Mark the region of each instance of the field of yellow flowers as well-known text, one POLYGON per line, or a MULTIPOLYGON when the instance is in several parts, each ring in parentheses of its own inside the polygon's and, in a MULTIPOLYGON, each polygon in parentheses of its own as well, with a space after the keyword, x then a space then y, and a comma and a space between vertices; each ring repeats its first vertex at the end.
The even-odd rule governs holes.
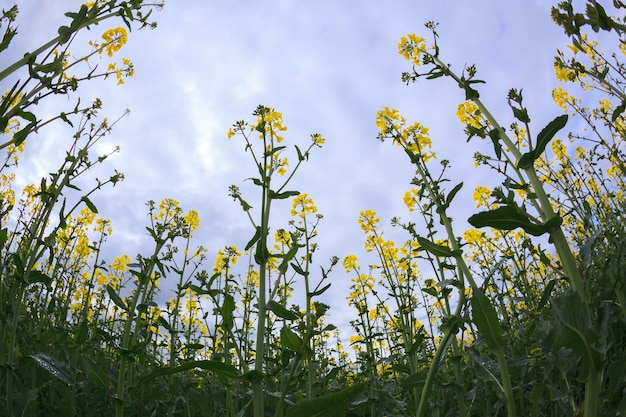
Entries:
MULTIPOLYGON (((564 111, 534 135, 530 128, 532 110, 525 107, 522 91, 511 89, 506 97, 512 119, 497 121, 479 95, 483 83, 474 67, 452 68, 438 44, 437 24, 428 22, 422 35, 408 34, 399 40, 398 51, 407 61, 404 82, 439 78, 458 87, 464 99, 456 113, 470 141, 486 141, 492 152, 472 155, 477 169, 488 169, 500 179, 498 187, 476 187, 469 230, 459 230, 449 214, 464 183, 448 176, 446 155, 435 155, 427 125, 406 120, 398 110, 384 106, 376 115, 379 138, 404 153, 416 174, 403 199, 412 217, 408 223, 394 217, 390 226, 403 230, 405 241, 388 240, 377 212, 364 208, 359 215, 367 259, 352 254, 320 266, 313 263, 322 216, 309 194, 292 189, 291 181, 313 152, 323 152, 325 138, 313 133, 307 143, 290 143, 281 112, 260 104, 248 120, 237 121, 224 136, 248 155, 257 172, 251 180, 258 193, 248 195, 233 184, 228 193, 250 223, 250 238, 245 247, 225 246, 210 265, 206 248, 193 239, 201 221, 199 211, 183 209, 175 199, 147 202, 149 253, 104 259, 102 249, 115 226, 93 204, 91 195, 124 179, 117 170, 106 180, 90 178, 90 168, 107 162, 108 154, 94 156, 95 146, 116 124, 100 116, 101 101, 79 104, 45 121, 37 112, 39 103, 77 89, 92 79, 109 77, 119 84, 135 74, 131 60, 114 58, 128 39, 130 28, 154 27, 150 13, 164 4, 112 0, 89 2, 67 16, 72 22, 58 29, 58 37, 0 70, 3 93, 0 108, 2 163, 0 170, 0 416, 527 416, 626 416, 626 118, 626 21, 609 14, 624 15, 626 6, 617 0, 610 8, 592 0, 580 11, 568 0, 553 7, 552 17, 571 39, 570 48, 556 56, 554 70, 562 86, 553 91, 553 100, 564 111), (20 156, 29 151, 28 137, 54 123, 65 123, 76 130, 61 167, 36 183, 16 189, 20 156), (329 277, 342 267, 351 278, 350 292, 344 295, 353 312, 350 329, 339 329, 327 321, 328 305, 319 300, 332 287, 329 277), (85 56, 69 60, 75 33, 100 25, 109 25, 85 56), (279 200, 291 202, 291 218, 276 220, 271 207, 279 200), (165 279, 175 290, 171 299, 159 304, 159 286, 165 279), (568 134, 568 120, 574 116, 584 121, 585 130, 568 134), (87 65, 92 58, 112 59, 104 71, 87 65), (609 32, 615 44, 598 44, 594 33, 609 32), (291 305, 296 288, 304 288, 304 305, 291 305), (89 190, 77 186, 78 177, 92 182, 89 190), (6 84, 17 73, 21 78, 14 85, 6 84)), ((18 8, 2 11, 0 54, 10 47, 18 8)))

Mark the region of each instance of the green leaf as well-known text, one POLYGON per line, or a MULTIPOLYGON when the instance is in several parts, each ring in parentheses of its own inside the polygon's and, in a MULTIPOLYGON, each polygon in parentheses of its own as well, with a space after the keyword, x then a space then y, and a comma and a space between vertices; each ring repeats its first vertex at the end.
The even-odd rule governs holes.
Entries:
POLYGON ((265 152, 264 155, 266 157, 272 156, 273 154, 278 152, 286 148, 286 146, 277 146, 279 147, 275 147, 265 152))
POLYGON ((254 235, 252 238, 247 244, 245 248, 245 251, 249 250, 260 238, 261 236, 261 227, 257 225, 256 230, 254 235))
POLYGON ((616 107, 612 114, 611 119, 612 122, 615 122, 620 115, 626 110, 626 101, 623 101, 620 105, 616 107))
POLYGON ((288 268, 289 264, 289 263, 295 256, 296 255, 299 248, 299 245, 296 244, 291 247, 287 253, 288 254, 282 255, 283 259, 281 263, 278 267, 278 271, 283 274, 285 274, 288 268))
POLYGON ((273 199, 284 199, 295 196, 299 195, 301 193, 298 191, 286 191, 281 193, 277 193, 271 190, 270 191, 270 198, 273 199))
POLYGON ((171 375, 197 368, 199 368, 213 373, 220 376, 232 379, 233 378, 239 378, 240 375, 236 368, 229 364, 214 360, 201 360, 197 361, 186 362, 177 366, 171 367, 166 367, 158 368, 143 377, 139 379, 139 385, 143 385, 147 382, 159 377, 164 376, 171 375))
POLYGON ((505 205, 492 210, 480 212, 470 217, 468 221, 471 225, 477 228, 487 227, 492 227, 501 230, 512 230, 517 228, 521 228, 528 233, 534 236, 540 236, 549 231, 549 227, 543 224, 536 224, 531 222, 526 214, 522 212, 515 206, 505 205))
POLYGON ((285 347, 298 354, 303 354, 304 352, 303 342, 289 327, 285 326, 281 329, 280 336, 281 346, 285 347))
POLYGON ((38 270, 31 270, 28 276, 28 282, 29 284, 38 283, 42 283, 46 285, 46 286, 50 286, 52 282, 52 278, 51 278, 45 274, 38 270))
POLYGON ((499 141, 500 141, 500 133, 497 129, 493 129, 488 132, 488 135, 492 141, 495 153, 497 158, 499 159, 501 158, 502 150, 502 146, 499 141))
POLYGON ((417 238, 418 242, 422 248, 434 255, 440 257, 451 257, 456 256, 457 253, 451 249, 449 247, 437 244, 429 240, 419 236, 417 238))
POLYGON ((306 399, 301 401, 288 410, 287 417, 339 417, 344 416, 352 400, 358 396, 365 388, 367 383, 360 383, 349 386, 341 391, 334 392, 330 394, 312 399, 306 399))
POLYGON ((26 138, 31 132, 32 130, 35 126, 35 124, 31 123, 25 127, 17 132, 13 135, 13 142, 16 147, 17 147, 23 143, 26 138))
POLYGON ((128 308, 122 299, 113 288, 111 285, 107 285, 106 289, 109 296, 114 303, 115 304, 120 308, 125 311, 128 311, 128 308))
POLYGON ((297 274, 304 276, 306 275, 305 271, 297 264, 293 262, 290 264, 291 266, 297 274))
POLYGON ((81 199, 81 201, 83 201, 89 209, 91 211, 95 214, 98 214, 98 211, 96 207, 91 201, 88 197, 84 196, 81 199))
POLYGON ((545 150, 546 147, 556 134, 560 130, 565 126, 568 120, 568 114, 564 114, 557 117, 553 120, 538 134, 537 138, 537 142, 536 146, 534 150, 535 154, 535 159, 539 157, 545 150))
POLYGON ((296 145, 294 145, 295 148, 298 156, 298 160, 300 161, 304 161, 305 159, 305 158, 302 153, 302 152, 298 146, 296 145))
POLYGON ((330 283, 318 290, 314 291, 309 294, 310 297, 313 297, 318 296, 322 294, 330 288, 332 284, 330 283))
POLYGON ((29 355, 29 357, 35 360, 38 365, 52 375, 52 376, 68 385, 72 385, 73 383, 71 374, 67 365, 60 361, 52 357, 42 353, 38 353, 33 355, 29 355))
POLYGON ((109 386, 107 373, 94 361, 90 358, 85 356, 81 356, 82 371, 84 372, 90 382, 103 388, 107 388, 109 386))
POLYGON ((495 309, 486 295, 481 290, 475 290, 472 294, 471 302, 472 314, 472 321, 476 326, 478 330, 485 338, 489 349, 494 350, 500 348, 502 344, 502 329, 495 309))
POLYGON ((206 289, 206 290, 196 285, 190 284, 187 285, 182 288, 189 288, 197 294, 200 295, 207 295, 214 296, 220 293, 220 289, 206 289))
POLYGON ((511 107, 515 118, 524 123, 530 123, 530 118, 528 114, 527 109, 523 108, 520 109, 515 107, 511 107))
POLYGON ((518 168, 523 169, 527 169, 531 168, 536 158, 535 153, 534 151, 530 151, 523 154, 518 161, 517 166, 518 168))
POLYGON ((445 202, 444 207, 447 208, 449 207, 453 199, 463 186, 463 182, 461 182, 454 187, 447 196, 445 202))
POLYGON ((540 310, 545 306, 551 295, 552 291, 557 283, 561 280, 559 279, 551 279, 545 287, 542 293, 542 295, 538 304, 538 309, 540 310))
POLYGON ((289 310, 280 304, 273 300, 269 300, 266 304, 266 308, 271 311, 277 316, 286 320, 294 321, 298 319, 298 315, 292 311, 289 310))
POLYGON ((603 367, 602 354, 593 346, 599 339, 598 333, 591 328, 587 323, 585 315, 586 308, 581 308, 581 302, 577 293, 570 291, 561 295, 553 300, 553 310, 555 318, 554 332, 555 334, 554 344, 552 348, 554 352, 563 346, 572 349, 582 359, 580 370, 579 380, 584 381, 592 373, 603 367))
POLYGON ((222 327, 229 330, 232 329, 234 322, 234 318, 233 313, 236 307, 234 299, 231 294, 225 294, 223 303, 220 309, 221 314, 223 319, 222 323, 222 327))

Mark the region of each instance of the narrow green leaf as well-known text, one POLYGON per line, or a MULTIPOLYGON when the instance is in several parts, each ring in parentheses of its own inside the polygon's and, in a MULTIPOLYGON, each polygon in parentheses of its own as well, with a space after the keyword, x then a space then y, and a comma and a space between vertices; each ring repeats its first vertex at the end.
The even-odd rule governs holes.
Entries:
POLYGON ((443 205, 447 208, 449 207, 453 199, 463 186, 463 182, 461 182, 455 186, 446 197, 445 205, 443 205))
POLYGON ((164 367, 156 369, 147 375, 139 379, 139 385, 143 385, 147 382, 159 377, 164 376, 171 375, 197 368, 199 368, 227 378, 238 378, 240 375, 236 368, 229 364, 213 360, 200 360, 198 361, 194 361, 186 362, 180 365, 172 367, 164 367))
POLYGON ((125 311, 128 311, 128 308, 122 299, 113 288, 111 285, 107 285, 106 289, 109 296, 114 303, 116 305, 120 308, 125 311))
POLYGON ((488 132, 488 135, 492 141, 495 153, 497 158, 499 159, 501 158, 502 150, 502 146, 500 143, 500 133, 497 129, 493 129, 488 132))
POLYGON ((612 114, 611 119, 612 122, 615 122, 620 115, 626 110, 626 101, 625 101, 620 104, 620 105, 616 107, 612 114))
POLYGON ((247 244, 245 248, 245 251, 249 250, 260 238, 261 236, 261 227, 257 225, 256 230, 254 235, 252 238, 247 244))
POLYGON ((46 285, 46 286, 50 286, 52 282, 52 278, 51 278, 45 274, 38 270, 31 270, 28 276, 28 282, 29 284, 38 283, 42 283, 46 285))
POLYGON ((272 156, 273 154, 278 152, 286 148, 286 146, 277 146, 279 147, 275 147, 265 152, 264 155, 266 157, 272 156))
POLYGON ((344 416, 352 400, 362 393, 365 388, 367 383, 360 383, 351 385, 344 389, 330 394, 312 399, 305 399, 290 408, 287 414, 288 417, 339 417, 344 416))
POLYGON ((271 311, 277 316, 284 319, 293 321, 298 319, 298 315, 292 311, 289 310, 280 304, 273 300, 269 300, 266 304, 266 308, 271 311))
POLYGON ((488 348, 494 350, 500 348, 502 341, 502 329, 495 309, 486 295, 482 291, 479 290, 473 291, 471 300, 472 316, 472 321, 476 326, 479 332, 485 337, 488 348))
POLYGON ((81 199, 81 201, 83 201, 89 209, 91 211, 95 214, 98 214, 98 211, 96 207, 88 197, 84 196, 81 199))
POLYGON ((449 247, 437 244, 429 240, 419 236, 417 238, 418 242, 422 248, 434 255, 440 257, 451 257, 455 256, 455 252, 451 249, 449 247))
POLYGON ((273 199, 287 199, 287 198, 299 195, 301 193, 298 191, 286 191, 281 193, 277 193, 271 190, 270 191, 270 198, 273 199))
POLYGON ((292 268, 293 268, 296 273, 303 276, 306 275, 305 271, 297 264, 293 262, 290 264, 292 268))
POLYGON ((189 288, 197 294, 200 295, 206 295, 215 296, 220 293, 220 289, 204 289, 198 286, 191 284, 185 287, 189 288))
POLYGON ((222 323, 222 327, 229 330, 232 329, 234 322, 234 318, 233 313, 236 307, 234 299, 231 294, 225 294, 222 306, 220 310, 223 319, 222 323))
POLYGON ((107 388, 109 386, 107 374, 97 363, 90 358, 85 356, 81 356, 81 365, 82 370, 85 374, 90 382, 103 388, 107 388))
POLYGON ((67 365, 60 361, 52 357, 42 353, 39 353, 28 356, 35 360, 38 365, 52 375, 52 376, 68 385, 73 385, 71 374, 67 365))
POLYGON ((322 294, 330 288, 332 284, 330 283, 318 290, 312 292, 309 294, 311 298, 312 297, 318 296, 322 294))
POLYGON ((545 306, 551 295, 552 291, 557 283, 558 283, 559 279, 551 279, 545 287, 542 293, 542 295, 538 304, 538 309, 540 310, 545 306))
POLYGON ((535 153, 535 159, 539 157, 545 150, 546 147, 556 134, 560 130, 565 126, 568 120, 568 114, 564 114, 557 117, 553 120, 538 134, 537 139, 537 143, 534 151, 535 153))
POLYGON ((291 247, 287 253, 287 254, 283 255, 283 259, 281 263, 278 267, 278 271, 283 274, 287 271, 289 264, 290 261, 294 258, 297 253, 299 246, 296 244, 291 247))
POLYGON ((304 161, 305 159, 303 155, 301 150, 300 149, 297 145, 294 145, 295 148, 298 156, 298 160, 300 161, 304 161))

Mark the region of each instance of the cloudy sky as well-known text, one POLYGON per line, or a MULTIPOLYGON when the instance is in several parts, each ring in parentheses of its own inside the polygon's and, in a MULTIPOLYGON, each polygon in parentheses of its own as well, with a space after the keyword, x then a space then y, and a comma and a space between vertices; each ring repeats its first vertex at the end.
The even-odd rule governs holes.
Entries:
MULTIPOLYGON (((186 209, 198 209, 202 223, 195 241, 210 249, 207 267, 211 268, 218 249, 231 243, 243 248, 253 232, 238 204, 227 196, 229 184, 241 185, 253 207, 256 190, 243 181, 256 173, 241 140, 225 138, 227 130, 236 120, 253 120, 251 113, 260 103, 282 112, 287 126, 286 143, 307 146, 311 132, 324 135, 327 145, 315 150, 290 187, 310 194, 324 218, 319 228, 319 252, 315 260, 325 265, 332 255, 363 254, 363 237, 356 220, 360 210, 369 208, 378 212, 385 226, 393 215, 410 219, 401 199, 414 173, 402 150, 376 140, 375 112, 386 105, 399 109, 408 121, 419 121, 429 127, 437 154, 453 162, 449 174, 453 182, 466 181, 454 207, 460 234, 464 221, 475 210, 470 197, 475 185, 490 182, 491 172, 473 169, 472 156, 478 143, 465 141, 463 128, 453 115, 464 94, 446 78, 405 86, 399 75, 411 68, 396 51, 400 37, 410 32, 428 36, 424 22, 438 21, 442 58, 458 71, 465 65, 476 64, 479 78, 487 81, 480 94, 505 126, 511 121, 505 97, 510 87, 522 88, 536 132, 561 112, 551 101, 551 89, 557 86, 552 65, 556 48, 563 49, 568 41, 550 19, 550 2, 542 0, 476 0, 422 1, 326 0, 310 1, 266 0, 169 0, 163 10, 154 14, 159 28, 131 32, 129 42, 115 57, 132 59, 137 75, 118 88, 113 80, 96 80, 80 88, 83 101, 99 97, 105 102, 102 114, 114 119, 130 108, 130 116, 123 119, 105 140, 102 149, 120 145, 121 149, 97 174, 105 178, 115 169, 124 172, 126 180, 114 188, 105 189, 92 198, 102 216, 112 218, 114 232, 108 243, 106 255, 146 253, 148 245, 146 201, 173 197, 186 209)), ((55 36, 58 26, 69 21, 62 13, 77 10, 81 1, 19 0, 18 34, 10 52, 2 54, 3 67, 10 57, 19 57, 55 36)), ((55 167, 72 134, 55 125, 30 142, 21 169, 23 181, 34 181, 55 167)), ((348 318, 345 297, 349 291, 349 277, 338 267, 332 276, 334 291, 324 301, 332 305, 329 322, 340 323, 348 318)), ((40 105, 40 117, 74 107, 74 98, 56 97, 40 105)), ((78 37, 74 44, 81 48, 115 23, 107 22, 78 37)), ((362 265, 376 260, 363 258, 362 265)))

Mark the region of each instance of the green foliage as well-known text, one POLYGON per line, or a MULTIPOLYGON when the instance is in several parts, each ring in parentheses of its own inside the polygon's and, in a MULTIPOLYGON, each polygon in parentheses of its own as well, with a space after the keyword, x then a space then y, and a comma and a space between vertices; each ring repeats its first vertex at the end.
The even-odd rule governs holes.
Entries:
MULTIPOLYGON (((1 147, 6 154, 0 186, 0 410, 7 416, 93 415, 246 416, 312 416, 501 415, 616 416, 626 414, 626 360, 622 352, 626 342, 626 240, 624 200, 626 170, 623 78, 625 70, 615 54, 610 63, 584 31, 586 27, 625 35, 625 26, 596 1, 589 1, 583 14, 575 11, 572 2, 561 2, 552 15, 572 39, 573 58, 556 57, 557 78, 604 94, 597 106, 586 106, 556 90, 554 100, 566 113, 549 122, 534 138, 529 135, 532 111, 524 107, 521 90, 510 90, 507 97, 514 121, 505 130, 481 99, 476 68, 469 65, 459 74, 442 61, 435 24, 427 24, 435 42, 429 50, 424 39, 412 34, 402 38, 399 52, 415 66, 401 77, 407 84, 422 78, 456 83, 465 101, 458 114, 470 139, 489 137, 494 155, 476 155, 476 162, 501 174, 502 184, 493 190, 477 188, 474 200, 485 209, 468 218, 474 228, 460 233, 450 216, 464 183, 449 188, 445 159, 436 167, 427 128, 418 123, 408 126, 398 111, 386 107, 377 116, 380 137, 401 146, 415 169, 414 188, 404 196, 412 221, 391 220, 408 235, 402 245, 386 238, 376 213, 364 209, 359 217, 367 251, 376 257, 367 271, 360 268, 356 255, 348 255, 341 264, 353 276, 348 301, 354 309, 348 354, 338 328, 325 320, 330 306, 318 300, 332 287, 329 279, 338 257, 325 266, 314 264, 320 215, 310 195, 288 188, 291 178, 325 140, 314 133, 308 145, 284 145, 282 113, 262 105, 253 112, 253 122, 237 121, 227 135, 242 140, 259 174, 249 180, 256 195, 246 195, 234 184, 228 191, 251 222, 251 236, 242 253, 233 244, 219 251, 213 269, 204 266, 206 248, 191 245, 200 220, 195 210, 185 212, 174 199, 148 203, 149 224, 145 229, 151 245, 149 254, 103 260, 101 250, 112 228, 90 198, 93 193, 124 178, 117 171, 104 182, 94 178, 88 191, 78 188, 77 178, 87 179, 91 168, 106 161, 108 154, 95 157, 88 152, 114 125, 98 119, 102 104, 98 99, 85 108, 78 105, 44 122, 36 116, 39 101, 75 90, 86 80, 114 75, 120 83, 133 67, 98 74, 64 62, 76 32, 106 21, 120 21, 127 28, 148 26, 153 4, 110 1, 81 6, 51 41, 0 71, 0 81, 15 73, 28 80, 8 87, 0 105, 1 147), (32 146, 28 136, 59 120, 77 131, 60 167, 15 197, 13 176, 20 155, 32 146), (572 156, 557 135, 566 126, 570 111, 585 120, 593 137, 569 134, 577 150, 572 156), (291 204, 292 219, 269 219, 274 204, 291 204), (173 298, 159 303, 160 282, 167 279, 173 284, 173 298), (302 287, 303 307, 291 304, 297 286, 302 287), (298 163, 289 167, 289 151, 298 163), (269 229, 280 220, 284 228, 269 229)), ((0 44, 0 53, 9 47, 18 30, 12 26, 18 10, 13 6, 0 17, 6 28, 0 44)), ((81 62, 96 54, 117 52, 111 37, 125 37, 125 29, 111 29, 81 62)))

